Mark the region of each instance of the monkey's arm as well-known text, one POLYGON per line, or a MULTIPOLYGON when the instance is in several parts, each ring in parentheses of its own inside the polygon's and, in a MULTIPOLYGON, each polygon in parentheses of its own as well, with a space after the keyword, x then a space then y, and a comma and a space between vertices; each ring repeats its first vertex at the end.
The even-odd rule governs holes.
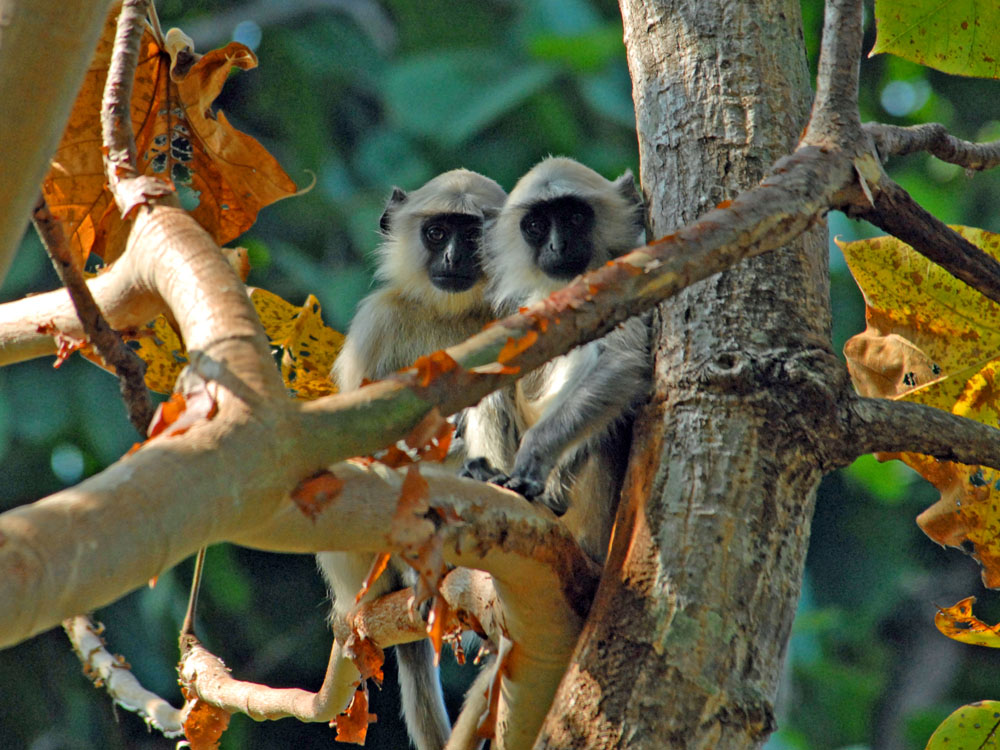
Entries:
POLYGON ((463 444, 465 462, 458 475, 500 484, 512 466, 519 440, 519 432, 517 424, 513 386, 509 386, 487 395, 478 405, 463 410, 459 422, 458 432, 463 444))
MULTIPOLYGON (((586 440, 600 435, 632 408, 648 389, 651 368, 647 325, 640 319, 632 319, 605 337, 567 355, 566 380, 545 408, 537 422, 525 433, 517 452, 509 480, 498 482, 533 500, 543 495, 547 478, 563 457, 586 440)), ((552 497, 547 503, 557 515, 565 511, 564 502, 552 497)))

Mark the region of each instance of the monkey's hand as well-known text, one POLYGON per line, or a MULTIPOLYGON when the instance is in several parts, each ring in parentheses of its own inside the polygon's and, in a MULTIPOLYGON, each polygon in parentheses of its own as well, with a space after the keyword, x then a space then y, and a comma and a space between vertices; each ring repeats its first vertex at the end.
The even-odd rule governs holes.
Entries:
POLYGON ((501 471, 492 466, 485 457, 479 457, 466 460, 458 473, 459 477, 471 478, 480 481, 496 484, 503 486, 502 481, 507 479, 507 475, 501 471))

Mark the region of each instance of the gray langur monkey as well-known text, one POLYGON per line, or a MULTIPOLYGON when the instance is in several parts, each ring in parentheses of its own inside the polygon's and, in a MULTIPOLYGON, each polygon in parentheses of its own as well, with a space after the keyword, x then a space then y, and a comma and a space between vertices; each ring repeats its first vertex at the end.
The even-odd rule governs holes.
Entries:
MULTIPOLYGON (((543 503, 560 516, 585 551, 594 561, 603 562, 607 552, 628 449, 626 425, 636 405, 648 392, 651 373, 648 326, 641 318, 632 318, 604 337, 574 349, 521 378, 512 389, 498 391, 484 399, 469 416, 465 435, 467 458, 462 474, 500 484, 543 503), (511 428, 518 434, 516 453, 496 441, 511 428)), ((601 265, 643 243, 643 205, 630 171, 612 182, 571 158, 548 157, 520 178, 484 239, 484 267, 490 283, 487 293, 499 315, 514 313, 518 307, 540 301, 578 275, 601 265)))
MULTIPOLYGON (((494 317, 484 297, 485 281, 480 257, 483 223, 495 217, 507 195, 495 181, 462 168, 439 175, 411 193, 395 188, 379 224, 385 239, 379 248, 376 277, 383 285, 361 301, 332 372, 342 392, 355 389, 366 379, 380 379, 412 363, 415 359, 469 338, 494 317)), ((416 750, 442 750, 451 731, 431 643, 426 639, 396 646, 403 717, 416 750)), ((369 553, 323 552, 316 559, 329 585, 335 616, 344 616, 356 606, 354 600, 374 559, 369 553)), ((416 577, 404 562, 394 558, 366 595, 365 602, 412 584, 416 577)), ((358 675, 352 665, 346 665, 336 687, 338 702, 346 704, 358 675)))

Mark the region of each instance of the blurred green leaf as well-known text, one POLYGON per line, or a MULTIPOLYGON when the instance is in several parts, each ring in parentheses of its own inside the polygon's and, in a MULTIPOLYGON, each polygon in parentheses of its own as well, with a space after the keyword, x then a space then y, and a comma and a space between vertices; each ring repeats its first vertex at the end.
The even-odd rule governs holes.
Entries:
POLYGON ((592 72, 598 70, 614 59, 621 59, 624 54, 623 32, 620 24, 613 25, 609 24, 574 36, 567 36, 552 34, 538 35, 529 41, 529 52, 539 60, 562 63, 576 72, 592 72))
POLYGON ((206 552, 205 567, 206 574, 203 579, 204 592, 212 598, 217 606, 229 611, 242 611, 248 608, 252 600, 251 585, 242 569, 233 558, 230 545, 221 544, 209 547, 206 552))
POLYGON ((554 79, 556 68, 546 64, 515 65, 490 50, 480 49, 442 52, 410 59, 395 67, 387 76, 385 93, 387 105, 395 123, 408 132, 428 138, 445 147, 454 148, 487 127, 504 114, 526 100, 554 79))
POLYGON ((900 461, 881 462, 869 453, 858 458, 845 470, 847 476, 862 486, 870 493, 881 501, 893 504, 900 502, 907 496, 916 476, 915 472, 900 461))
POLYGON ((604 71, 581 76, 580 81, 580 89, 585 101, 592 109, 612 122, 631 130, 635 128, 635 117, 631 91, 631 81, 624 66, 613 66, 604 71))
POLYGON ((535 33, 553 33, 561 35, 576 35, 588 31, 601 22, 601 18, 594 6, 589 0, 534 0, 525 4, 524 24, 526 29, 531 29, 535 33))
POLYGON ((411 140, 397 131, 385 128, 378 128, 368 134, 357 149, 354 159, 354 167, 360 173, 368 175, 372 184, 384 186, 387 196, 393 184, 406 189, 415 189, 434 176, 434 170, 411 140))

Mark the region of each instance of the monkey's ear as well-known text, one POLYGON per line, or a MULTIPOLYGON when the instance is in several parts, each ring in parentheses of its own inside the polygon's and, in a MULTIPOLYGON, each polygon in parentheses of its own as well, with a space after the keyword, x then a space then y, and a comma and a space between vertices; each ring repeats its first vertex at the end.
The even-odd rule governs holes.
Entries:
POLYGON ((388 234, 390 229, 390 223, 391 215, 397 207, 406 201, 407 195, 405 191, 398 187, 393 187, 393 191, 382 215, 379 222, 380 228, 383 233, 388 234))
POLYGON ((500 213, 500 207, 484 207, 482 210, 483 226, 484 230, 495 223, 500 213))
POLYGON ((630 170, 626 170, 623 174, 614 181, 615 187, 624 198, 631 203, 636 204, 641 204, 642 200, 636 187, 633 174, 630 170))

